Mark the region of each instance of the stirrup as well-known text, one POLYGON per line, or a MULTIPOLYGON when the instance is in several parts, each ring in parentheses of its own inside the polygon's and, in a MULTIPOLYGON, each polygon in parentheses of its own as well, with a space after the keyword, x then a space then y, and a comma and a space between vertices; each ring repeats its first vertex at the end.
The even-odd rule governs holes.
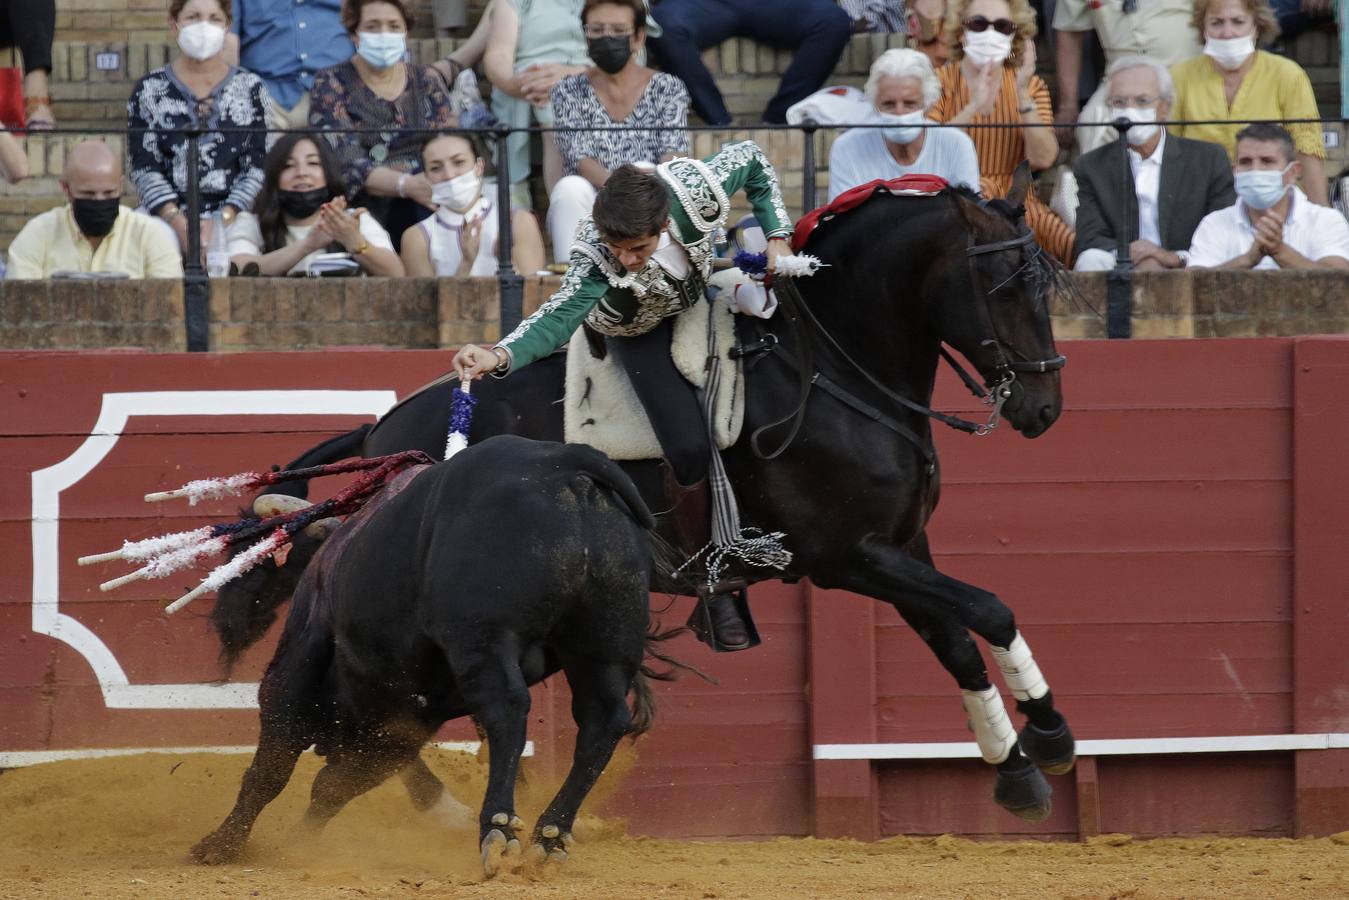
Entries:
POLYGON ((687 625, 699 640, 707 644, 716 652, 733 652, 750 649, 761 644, 761 639, 749 608, 747 596, 747 580, 740 578, 719 581, 709 589, 705 583, 697 588, 697 599, 687 625), (736 612, 742 620, 748 639, 747 643, 742 646, 728 647, 720 643, 713 628, 708 603, 713 596, 729 596, 736 612))

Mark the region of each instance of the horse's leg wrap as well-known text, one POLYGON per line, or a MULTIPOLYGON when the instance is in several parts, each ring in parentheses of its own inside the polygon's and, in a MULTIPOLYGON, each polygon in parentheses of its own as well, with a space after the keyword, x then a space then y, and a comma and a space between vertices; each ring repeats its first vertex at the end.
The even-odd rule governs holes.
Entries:
POLYGON ((969 725, 975 736, 981 755, 985 762, 995 765, 1006 761, 1017 743, 1017 737, 997 689, 991 686, 981 691, 962 690, 961 694, 969 725))
POLYGON ((1037 700, 1049 694, 1049 688, 1036 663, 1026 641, 1018 632, 1007 648, 994 646, 990 648, 998 666, 1009 689, 1018 701, 1037 700))

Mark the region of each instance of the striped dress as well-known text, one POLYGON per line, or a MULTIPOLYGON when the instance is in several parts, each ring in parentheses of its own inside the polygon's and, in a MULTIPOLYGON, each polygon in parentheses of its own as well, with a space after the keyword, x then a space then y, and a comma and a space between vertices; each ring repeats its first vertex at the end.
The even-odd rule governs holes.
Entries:
MULTIPOLYGON (((987 197, 1004 197, 1010 189, 1014 170, 1025 157, 1024 141, 1021 128, 975 128, 967 130, 974 142, 980 171, 981 192, 987 197)), ((1026 217, 1039 245, 1065 263, 1071 265, 1074 236, 1073 230, 1047 207, 1032 189, 1026 200, 1026 217)), ((942 88, 941 97, 927 114, 937 122, 949 121, 970 103, 970 91, 958 61, 953 61, 937 70, 942 88)), ((1022 118, 1017 109, 1015 70, 1009 66, 1004 66, 1002 87, 991 115, 974 117, 974 123, 999 122, 1020 122, 1022 118)), ((1051 128, 1053 122, 1050 93, 1040 76, 1031 76, 1029 89, 1042 122, 1051 128)))

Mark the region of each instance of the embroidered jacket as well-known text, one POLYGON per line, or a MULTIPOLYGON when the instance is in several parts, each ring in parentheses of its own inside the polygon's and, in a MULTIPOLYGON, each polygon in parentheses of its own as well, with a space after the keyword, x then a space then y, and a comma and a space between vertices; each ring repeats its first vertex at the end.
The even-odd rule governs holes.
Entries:
POLYGON ((567 341, 584 320, 602 334, 614 336, 640 335, 651 330, 661 319, 681 312, 700 300, 711 269, 716 231, 725 225, 730 212, 730 195, 742 188, 767 237, 790 236, 791 228, 774 168, 755 143, 747 141, 729 146, 703 161, 682 157, 657 166, 657 173, 671 194, 671 213, 665 230, 685 249, 690 261, 689 274, 684 280, 675 279, 652 258, 638 271, 627 273, 605 245, 590 217, 583 218, 571 250, 569 266, 559 290, 533 314, 497 344, 508 353, 512 371, 553 352, 567 341))

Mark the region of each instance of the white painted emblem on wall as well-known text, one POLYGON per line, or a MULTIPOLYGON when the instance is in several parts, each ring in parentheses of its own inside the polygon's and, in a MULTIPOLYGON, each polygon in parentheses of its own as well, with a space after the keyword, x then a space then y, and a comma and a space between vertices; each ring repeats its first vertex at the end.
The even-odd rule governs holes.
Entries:
MULTIPOLYGON (((32 630, 70 645, 88 661, 97 678, 107 707, 128 709, 197 709, 256 708, 257 683, 132 684, 112 651, 97 634, 76 619, 59 611, 60 495, 93 471, 115 446, 131 416, 345 415, 378 417, 392 406, 397 398, 393 390, 262 390, 254 391, 179 391, 104 393, 99 417, 88 438, 74 453, 56 464, 32 473, 32 507, 31 518, 33 566, 32 630)), ((128 502, 138 502, 139 494, 128 496, 128 502)))

